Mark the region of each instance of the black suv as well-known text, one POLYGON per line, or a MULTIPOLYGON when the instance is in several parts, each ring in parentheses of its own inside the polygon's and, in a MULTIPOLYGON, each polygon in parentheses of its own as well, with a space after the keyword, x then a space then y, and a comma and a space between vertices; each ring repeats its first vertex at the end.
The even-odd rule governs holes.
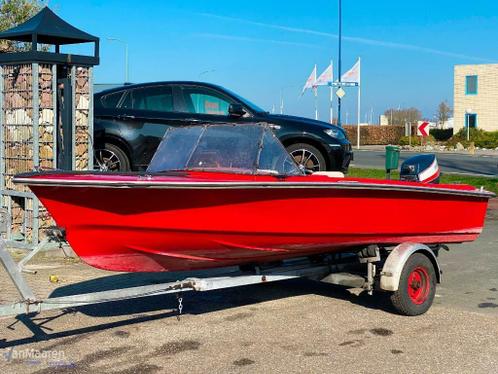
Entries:
POLYGON ((352 148, 343 129, 324 122, 298 117, 271 114, 232 92, 217 85, 195 82, 158 82, 123 86, 97 93, 94 98, 94 127, 95 169, 111 171, 144 170, 148 165, 167 128, 171 126, 180 126, 210 123, 238 123, 261 122, 268 123, 291 155, 295 158, 298 163, 313 171, 346 171, 352 158, 352 148))

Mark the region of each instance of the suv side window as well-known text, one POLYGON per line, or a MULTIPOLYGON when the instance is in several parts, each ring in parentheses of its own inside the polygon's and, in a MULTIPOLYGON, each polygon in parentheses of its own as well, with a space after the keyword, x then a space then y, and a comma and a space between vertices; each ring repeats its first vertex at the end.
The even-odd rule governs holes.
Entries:
POLYGON ((228 116, 228 111, 230 104, 234 102, 227 97, 211 89, 203 87, 186 86, 182 89, 185 106, 182 110, 187 113, 198 114, 219 115, 228 116))
POLYGON ((155 86, 151 87, 148 87, 136 89, 130 91, 124 101, 122 106, 128 108, 130 107, 130 100, 131 102, 131 108, 138 110, 143 110, 165 112, 170 112, 174 111, 173 106, 173 97, 172 88, 167 86, 155 86))
POLYGON ((112 93, 102 96, 100 100, 102 108, 108 108, 113 109, 111 108, 116 108, 123 94, 123 90, 118 92, 112 93))

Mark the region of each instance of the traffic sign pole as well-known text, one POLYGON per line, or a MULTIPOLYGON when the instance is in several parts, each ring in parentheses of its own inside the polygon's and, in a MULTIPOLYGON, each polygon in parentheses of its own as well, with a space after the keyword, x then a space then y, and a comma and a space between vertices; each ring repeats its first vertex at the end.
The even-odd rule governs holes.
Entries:
MULTIPOLYGON (((338 47, 338 79, 339 85, 341 82, 341 78, 342 74, 341 70, 342 58, 342 0, 338 0, 338 12, 339 24, 338 47)), ((338 100, 338 120, 337 124, 340 128, 342 126, 341 117, 341 98, 339 95, 338 100)))

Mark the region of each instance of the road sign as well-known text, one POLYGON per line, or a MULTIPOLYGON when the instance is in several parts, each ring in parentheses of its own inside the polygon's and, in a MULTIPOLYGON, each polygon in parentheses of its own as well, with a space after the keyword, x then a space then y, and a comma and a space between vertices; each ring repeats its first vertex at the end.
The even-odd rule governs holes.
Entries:
POLYGON ((425 137, 429 136, 429 132, 428 125, 429 127, 429 122, 424 121, 424 122, 419 123, 417 127, 417 135, 420 136, 425 137))
POLYGON ((346 92, 345 91, 341 86, 336 92, 336 95, 341 99, 345 96, 346 92))

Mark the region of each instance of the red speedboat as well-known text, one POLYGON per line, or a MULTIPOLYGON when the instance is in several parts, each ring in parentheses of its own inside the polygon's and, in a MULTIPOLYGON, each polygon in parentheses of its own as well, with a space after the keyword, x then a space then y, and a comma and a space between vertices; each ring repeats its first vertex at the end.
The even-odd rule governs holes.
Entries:
POLYGON ((39 172, 17 176, 14 182, 27 184, 39 198, 60 227, 64 228, 69 243, 76 253, 91 266, 108 270, 133 272, 189 270, 268 262, 322 253, 353 252, 372 244, 388 246, 406 242, 417 242, 431 245, 475 240, 482 231, 488 200, 494 194, 465 185, 440 185, 415 182, 346 178, 334 173, 308 175, 296 165, 269 128, 263 125, 218 125, 172 128, 167 131, 146 173, 138 174, 123 174, 92 172, 39 172))

